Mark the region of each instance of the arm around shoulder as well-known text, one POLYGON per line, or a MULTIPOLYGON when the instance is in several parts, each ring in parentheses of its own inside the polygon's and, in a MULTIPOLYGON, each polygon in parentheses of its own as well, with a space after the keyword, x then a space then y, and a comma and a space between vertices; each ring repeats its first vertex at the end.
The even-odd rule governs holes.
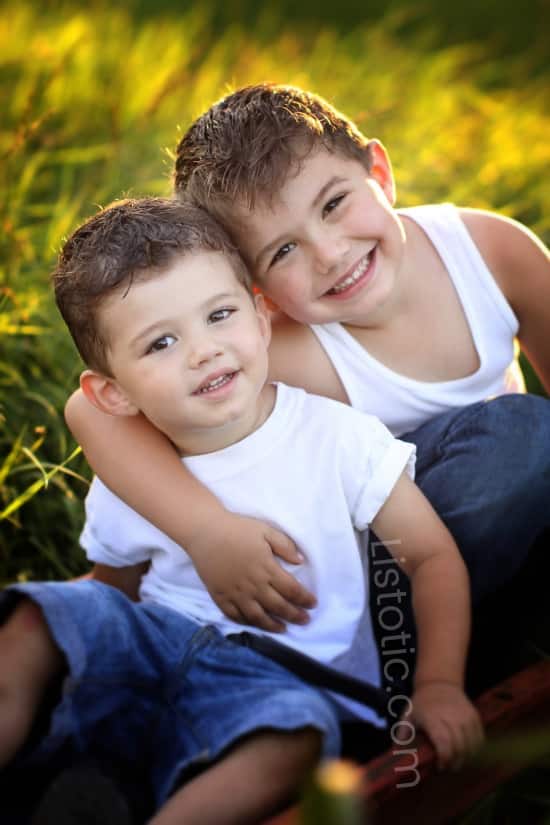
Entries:
POLYGON ((550 337, 547 332, 550 327, 550 252, 537 236, 517 221, 488 212, 464 209, 460 211, 464 222, 519 321, 518 339, 522 348, 535 369, 547 392, 550 392, 550 337))
POLYGON ((172 443, 142 415, 126 416, 109 415, 99 410, 87 400, 82 391, 78 389, 68 400, 65 410, 66 421, 75 438, 79 442, 92 469, 111 490, 128 505, 155 525, 179 544, 186 546, 192 545, 193 535, 199 532, 212 516, 225 508, 185 469, 172 443), (186 517, 182 517, 182 503, 189 504, 194 505, 183 508, 186 517))
POLYGON ((282 382, 293 386, 302 388, 313 394, 320 395, 349 404, 348 397, 335 369, 311 328, 283 315, 273 321, 271 341, 269 351, 269 380, 282 382))
POLYGON ((171 443, 142 416, 113 416, 105 414, 91 405, 80 390, 69 399, 66 409, 67 422, 76 439, 81 443, 87 459, 104 484, 129 506, 186 550, 215 602, 229 618, 247 622, 271 631, 283 630, 283 626, 276 616, 291 621, 303 621, 308 618, 303 608, 313 606, 315 599, 275 560, 274 553, 292 563, 299 563, 300 559, 293 542, 278 530, 258 520, 229 512, 207 487, 198 481, 186 468, 171 443))

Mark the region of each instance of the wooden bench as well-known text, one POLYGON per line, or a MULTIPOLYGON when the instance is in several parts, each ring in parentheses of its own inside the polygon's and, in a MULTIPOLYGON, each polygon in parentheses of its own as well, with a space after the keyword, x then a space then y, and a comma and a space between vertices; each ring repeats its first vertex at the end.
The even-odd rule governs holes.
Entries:
MULTIPOLYGON (((485 761, 475 760, 458 772, 439 772, 436 768, 434 750, 426 738, 420 734, 407 748, 400 746, 381 755, 361 767, 360 795, 365 801, 365 821, 373 825, 409 825, 414 822, 424 825, 446 825, 452 822, 499 785, 527 767, 525 760, 493 759, 485 761)), ((550 732, 550 660, 542 660, 513 675, 482 694, 475 702, 482 717, 488 742, 497 745, 500 739, 537 732, 546 724, 550 732)), ((269 820, 268 825, 300 825, 298 807, 269 820)))

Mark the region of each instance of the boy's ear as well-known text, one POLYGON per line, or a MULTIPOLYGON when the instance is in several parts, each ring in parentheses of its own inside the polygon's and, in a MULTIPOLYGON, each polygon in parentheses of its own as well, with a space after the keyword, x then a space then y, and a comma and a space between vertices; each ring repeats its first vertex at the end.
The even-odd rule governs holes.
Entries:
POLYGON ((254 289, 254 296, 261 296, 267 310, 274 313, 278 313, 280 310, 279 306, 270 298, 263 293, 259 288, 255 286, 254 289))
POLYGON ((256 292, 254 296, 254 300, 261 333, 268 348, 271 338, 271 321, 266 299, 261 293, 256 292))
POLYGON ((396 197, 394 177, 388 153, 381 142, 375 139, 368 142, 366 149, 368 162, 369 175, 377 181, 392 206, 395 204, 396 197))
POLYGON ((92 370, 85 370, 80 377, 80 386, 88 401, 103 412, 112 415, 124 415, 128 416, 138 414, 139 410, 130 400, 114 379, 110 378, 92 370))

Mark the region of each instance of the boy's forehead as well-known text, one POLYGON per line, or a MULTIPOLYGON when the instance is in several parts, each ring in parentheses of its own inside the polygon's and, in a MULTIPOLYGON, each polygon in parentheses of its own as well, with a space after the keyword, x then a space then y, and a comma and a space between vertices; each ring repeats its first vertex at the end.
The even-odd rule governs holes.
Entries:
POLYGON ((232 232, 240 250, 248 266, 253 270, 256 256, 264 244, 277 235, 281 224, 281 216, 284 206, 280 199, 266 198, 256 202, 253 207, 241 206, 237 208, 232 220, 232 232))
POLYGON ((331 180, 355 174, 359 171, 367 177, 369 174, 367 165, 338 151, 330 151, 322 146, 317 146, 289 169, 287 174, 274 185, 270 191, 254 193, 250 204, 243 199, 235 205, 237 210, 237 222, 246 225, 255 214, 260 212, 266 216, 275 215, 286 209, 292 209, 295 202, 299 199, 307 199, 315 206, 315 201, 330 184, 331 180))
POLYGON ((207 249, 199 249, 191 252, 175 255, 167 265, 139 272, 112 291, 101 304, 98 313, 99 317, 110 317, 114 313, 130 313, 138 306, 143 306, 143 312, 153 312, 157 304, 172 305, 192 305, 206 302, 223 293, 240 294, 241 290, 247 291, 241 283, 229 258, 221 252, 207 249))
POLYGON ((315 209, 322 205, 324 197, 330 195, 333 187, 348 180, 351 175, 368 175, 367 167, 340 152, 332 152, 322 147, 318 147, 304 158, 273 192, 258 196, 251 207, 242 202, 235 205, 231 221, 231 228, 241 251, 252 270, 258 262, 257 257, 265 246, 271 244, 281 234, 291 232, 297 219, 303 212, 315 209))

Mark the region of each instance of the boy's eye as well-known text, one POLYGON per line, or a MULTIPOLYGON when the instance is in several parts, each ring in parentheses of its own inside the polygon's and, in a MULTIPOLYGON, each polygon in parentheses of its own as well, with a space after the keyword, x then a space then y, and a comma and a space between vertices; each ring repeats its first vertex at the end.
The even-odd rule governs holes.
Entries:
POLYGON ((222 308, 212 312, 208 317, 208 321, 211 323, 216 323, 228 319, 237 309, 231 308, 222 308))
POLYGON ((296 244, 292 242, 288 242, 279 248, 271 260, 269 266, 273 265, 286 256, 290 252, 295 248, 296 244))
POLYGON ((338 196, 328 201, 323 207, 323 217, 324 217, 334 210, 344 199, 347 196, 343 195, 338 196))
POLYGON ((166 349, 172 345, 176 340, 175 336, 169 335, 164 335, 157 339, 151 344, 147 350, 147 354, 157 352, 166 349))

